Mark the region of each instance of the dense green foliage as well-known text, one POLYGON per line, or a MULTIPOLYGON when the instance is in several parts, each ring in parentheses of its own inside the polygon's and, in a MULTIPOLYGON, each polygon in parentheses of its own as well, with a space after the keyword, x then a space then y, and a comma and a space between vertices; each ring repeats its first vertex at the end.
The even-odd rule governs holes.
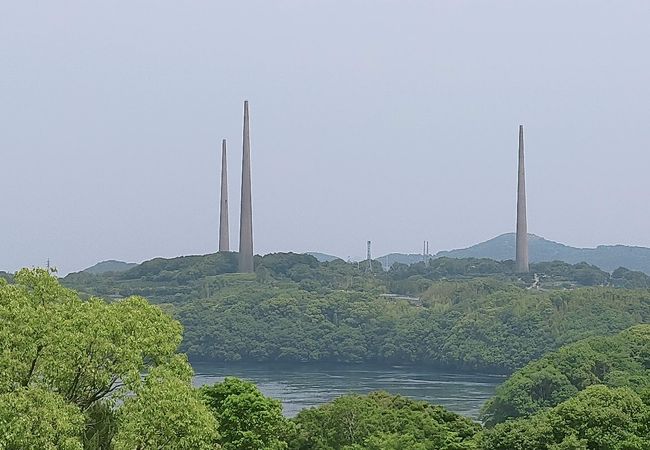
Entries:
POLYGON ((432 281, 455 279, 462 280, 488 277, 505 281, 524 287, 565 288, 585 286, 615 285, 619 282, 597 267, 582 263, 572 265, 559 261, 530 264, 530 273, 518 274, 514 272, 514 262, 510 260, 502 261, 472 258, 460 259, 443 257, 430 260, 427 264, 420 262, 412 265, 394 264, 386 275, 391 290, 402 293, 413 294, 418 294, 422 286, 430 285, 432 281))
POLYGON ((201 390, 203 400, 215 415, 221 427, 221 437, 219 441, 224 450, 253 450, 258 449, 279 450, 288 448, 286 440, 293 434, 292 423, 282 416, 282 407, 279 401, 265 397, 254 384, 240 379, 229 377, 221 383, 210 386, 204 386, 201 390))
POLYGON ((80 450, 82 446, 79 437, 83 429, 84 419, 82 414, 78 408, 65 402, 61 396, 37 387, 31 388, 17 387, 12 391, 0 393, 0 449, 7 449, 80 450))
POLYGON ((190 384, 191 369, 183 356, 175 354, 181 339, 181 326, 157 308, 137 296, 110 304, 97 299, 81 300, 76 293, 60 286, 55 278, 43 270, 21 270, 15 277, 15 285, 0 281, 0 449, 110 448, 165 448, 178 449, 211 448, 217 435, 215 420, 190 384), (104 441, 114 437, 113 447, 104 441))
POLYGON ((323 406, 302 411, 295 419, 298 430, 297 436, 290 444, 290 449, 301 450, 369 449, 376 448, 401 448, 429 450, 458 450, 474 448, 471 439, 481 427, 470 420, 449 412, 440 407, 398 396, 377 392, 366 396, 352 395, 340 397, 332 402, 323 406))
POLYGON ((5 392, 17 387, 41 387, 57 393, 83 410, 110 394, 134 388, 140 381, 140 374, 157 364, 163 363, 174 354, 181 339, 180 325, 162 312, 159 308, 151 306, 143 298, 133 297, 111 305, 95 298, 82 302, 74 292, 60 286, 55 278, 41 270, 23 270, 16 275, 16 284, 0 286, 0 339, 3 351, 0 361, 0 392, 5 392))
POLYGON ((617 286, 629 288, 650 288, 650 277, 645 273, 638 271, 632 271, 622 267, 620 267, 613 272, 611 278, 617 286))
POLYGON ((637 450, 650 449, 650 403, 629 388, 611 388, 601 385, 593 385, 571 398, 550 409, 538 413, 529 418, 519 419, 505 422, 480 434, 477 438, 479 448, 485 450, 637 450))
MULTIPOLYGON (((154 303, 182 304, 186 302, 210 297, 231 281, 237 280, 244 284, 263 286, 270 283, 286 287, 292 287, 314 293, 323 293, 338 289, 348 289, 375 292, 385 292, 382 279, 368 274, 361 267, 338 260, 327 263, 319 263, 313 256, 293 254, 272 254, 261 257, 255 256, 256 275, 247 275, 237 274, 237 253, 222 252, 203 256, 188 256, 169 259, 157 258, 143 263, 125 272, 97 274, 82 272, 70 274, 61 281, 64 285, 84 293, 109 298, 121 298, 133 295, 145 296, 154 303)), ((381 265, 376 261, 374 267, 377 272, 381 272, 381 265)))
POLYGON ((118 429, 113 442, 114 450, 174 448, 180 450, 207 450, 215 448, 215 442, 218 437, 217 422, 191 384, 192 371, 183 360, 179 358, 171 364, 154 367, 147 376, 143 384, 136 389, 135 396, 129 396, 117 411, 118 429))
POLYGON ((552 407, 570 398, 591 385, 602 384, 614 387, 628 386, 638 392, 650 387, 650 325, 639 325, 614 336, 589 338, 566 346, 533 362, 516 372, 498 388, 493 398, 488 401, 484 408, 484 418, 488 426, 512 418, 531 415, 545 408, 552 407))
POLYGON ((211 298, 170 307, 170 311, 187 327, 182 347, 191 357, 219 360, 367 362, 431 364, 463 369, 509 372, 566 343, 590 336, 614 333, 637 323, 650 320, 650 292, 594 288, 555 292, 537 292, 490 280, 435 283, 417 300, 383 297, 359 291, 333 291, 324 295, 317 295, 291 286, 285 287, 272 284, 260 285, 232 280, 224 281, 224 286, 211 298))
MULTIPOLYGON (((612 334, 650 319, 650 291, 621 289, 597 286, 612 283, 610 275, 586 264, 542 263, 532 266, 535 273, 522 276, 512 274, 512 261, 441 258, 408 266, 397 264, 388 272, 381 271, 377 263, 370 274, 363 265, 349 264, 339 260, 323 263, 308 255, 274 254, 256 258, 256 275, 236 274, 236 255, 231 252, 211 255, 151 260, 120 274, 93 275, 81 273, 68 276, 63 282, 89 293, 116 298, 134 294, 150 296, 185 326, 185 337, 181 348, 192 358, 225 361, 301 361, 404 363, 426 364, 471 370, 510 372, 562 345, 589 336, 612 334), (527 289, 533 287, 560 288, 581 285, 596 285, 572 289, 527 289)), ((616 280, 635 279, 639 285, 645 280, 621 269, 616 280)))
MULTIPOLYGON (((394 263, 389 271, 383 271, 378 261, 373 261, 371 274, 367 272, 367 263, 347 263, 339 259, 327 262, 319 262, 309 254, 277 253, 255 258, 256 276, 254 281, 261 283, 271 281, 289 284, 309 292, 322 293, 337 289, 367 290, 408 295, 418 295, 425 291, 433 282, 443 280, 463 280, 489 277, 513 283, 521 287, 531 287, 563 288, 600 285, 631 288, 646 288, 650 286, 650 277, 643 273, 620 268, 610 275, 597 267, 585 263, 571 264, 559 261, 531 264, 531 274, 515 274, 513 260, 500 261, 471 258, 460 259, 444 257, 409 265, 394 263)), ((78 291, 107 298, 121 298, 133 295, 145 296, 154 303, 179 303, 208 297, 221 287, 221 275, 237 273, 237 253, 222 252, 200 256, 187 256, 168 259, 158 258, 145 262, 125 271, 97 273, 86 271, 70 274, 62 280, 63 284, 78 291)))
MULTIPOLYGON (((522 368, 503 384, 485 409, 488 428, 433 405, 385 393, 343 396, 326 405, 300 412, 294 420, 283 418, 279 401, 267 398, 250 382, 229 378, 219 384, 196 389, 191 384, 192 371, 183 355, 176 353, 181 337, 180 324, 140 297, 130 297, 109 304, 95 298, 82 299, 43 270, 24 270, 15 275, 15 285, 0 279, 0 450, 28 449, 105 450, 150 449, 399 450, 637 450, 650 448, 650 325, 636 325, 614 336, 591 337, 563 347, 522 368)), ((435 282, 417 300, 381 297, 382 285, 372 278, 344 274, 348 264, 332 268, 308 288, 295 285, 311 278, 308 264, 297 268, 280 257, 254 276, 214 275, 220 287, 201 309, 207 320, 221 320, 209 331, 219 337, 223 327, 230 334, 221 341, 211 338, 209 348, 244 349, 243 336, 258 346, 256 358, 282 351, 291 360, 314 351, 336 351, 333 356, 355 355, 360 361, 382 348, 387 359, 409 355, 462 365, 489 363, 501 368, 510 357, 513 367, 535 356, 542 348, 596 334, 609 334, 635 323, 648 321, 649 292, 599 288, 538 292, 491 279, 435 282), (332 341, 302 343, 314 331, 319 340, 328 335, 332 341), (348 282, 348 289, 331 289, 324 286, 348 282), (292 343, 282 332, 283 327, 295 334, 292 343), (228 348, 228 340, 241 340, 228 348)), ((186 305, 164 305, 180 315, 193 311, 186 305)))

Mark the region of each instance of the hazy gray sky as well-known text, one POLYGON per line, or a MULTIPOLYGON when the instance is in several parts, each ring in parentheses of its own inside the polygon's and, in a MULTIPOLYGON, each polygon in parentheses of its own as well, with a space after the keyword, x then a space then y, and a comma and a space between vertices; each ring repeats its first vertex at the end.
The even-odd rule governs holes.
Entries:
POLYGON ((0 225, 0 271, 44 264, 49 257, 63 274, 105 259, 140 261, 154 257, 209 253, 217 250, 220 140, 228 138, 231 203, 231 247, 237 248, 242 102, 249 99, 251 111, 255 252, 318 250, 346 257, 363 255, 369 238, 376 256, 392 251, 419 252, 424 238, 430 241, 430 251, 464 247, 514 229, 517 129, 522 122, 526 136, 529 231, 570 245, 583 246, 618 243, 650 246, 650 57, 650 2, 646 1, 278 1, 127 1, 95 2, 83 1, 0 1, 0 135, 2 214, 0 225))

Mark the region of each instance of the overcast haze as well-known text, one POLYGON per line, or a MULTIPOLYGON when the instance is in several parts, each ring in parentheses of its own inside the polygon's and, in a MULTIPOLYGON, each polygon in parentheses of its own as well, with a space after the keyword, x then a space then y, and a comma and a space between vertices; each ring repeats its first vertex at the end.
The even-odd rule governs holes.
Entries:
POLYGON ((217 251, 220 139, 229 139, 231 248, 237 248, 243 99, 249 99, 251 111, 254 233, 255 253, 282 251, 321 251, 345 257, 361 257, 370 238, 375 256, 391 252, 420 252, 423 239, 429 239, 431 251, 464 247, 515 229, 517 125, 525 125, 529 232, 575 246, 621 243, 650 247, 649 169, 650 165, 650 1, 571 1, 278 1, 186 2, 159 1, 73 2, 7 1, 0 3, 0 131, 2 214, 0 225, 0 271, 44 264, 49 257, 62 273, 79 270, 105 259, 132 261, 217 251))

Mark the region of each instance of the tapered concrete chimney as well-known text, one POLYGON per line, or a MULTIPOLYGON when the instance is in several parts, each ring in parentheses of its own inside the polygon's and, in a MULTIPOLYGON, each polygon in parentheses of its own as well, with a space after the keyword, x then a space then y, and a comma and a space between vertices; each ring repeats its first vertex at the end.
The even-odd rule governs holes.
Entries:
POLYGON ((226 143, 226 139, 223 139, 222 143, 221 166, 221 186, 220 215, 219 238, 219 252, 229 252, 229 222, 228 199, 227 165, 226 143))
POLYGON ((239 273, 250 273, 254 272, 253 261, 253 237, 252 214, 251 178, 250 145, 249 116, 248 101, 244 101, 244 108, 243 143, 242 168, 241 202, 240 219, 239 263, 239 273))
POLYGON ((523 125, 520 125, 519 130, 518 170, 517 207, 516 240, 516 254, 515 267, 517 273, 527 273, 529 270, 528 247, 527 220, 526 203, 525 180, 524 153, 524 148, 523 125))

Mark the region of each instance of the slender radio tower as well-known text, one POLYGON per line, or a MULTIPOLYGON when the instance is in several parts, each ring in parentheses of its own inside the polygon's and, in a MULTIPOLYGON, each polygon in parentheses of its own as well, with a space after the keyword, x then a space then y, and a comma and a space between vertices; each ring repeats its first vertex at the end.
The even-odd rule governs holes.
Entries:
POLYGON ((250 273, 254 272, 253 256, 253 236, 252 213, 251 176, 250 147, 249 110, 248 105, 248 101, 244 101, 244 110, 243 139, 242 172, 241 197, 240 224, 239 259, 239 273, 250 273))
POLYGON ((221 184, 220 215, 219 242, 219 252, 229 252, 229 223, 228 200, 227 166, 226 143, 226 139, 223 139, 222 143, 221 166, 221 184))
POLYGON ((525 181, 524 152, 524 144, 523 125, 520 125, 519 130, 518 170, 517 205, 516 240, 516 253, 515 268, 517 273, 525 273, 529 272, 528 246, 527 221, 525 181))

